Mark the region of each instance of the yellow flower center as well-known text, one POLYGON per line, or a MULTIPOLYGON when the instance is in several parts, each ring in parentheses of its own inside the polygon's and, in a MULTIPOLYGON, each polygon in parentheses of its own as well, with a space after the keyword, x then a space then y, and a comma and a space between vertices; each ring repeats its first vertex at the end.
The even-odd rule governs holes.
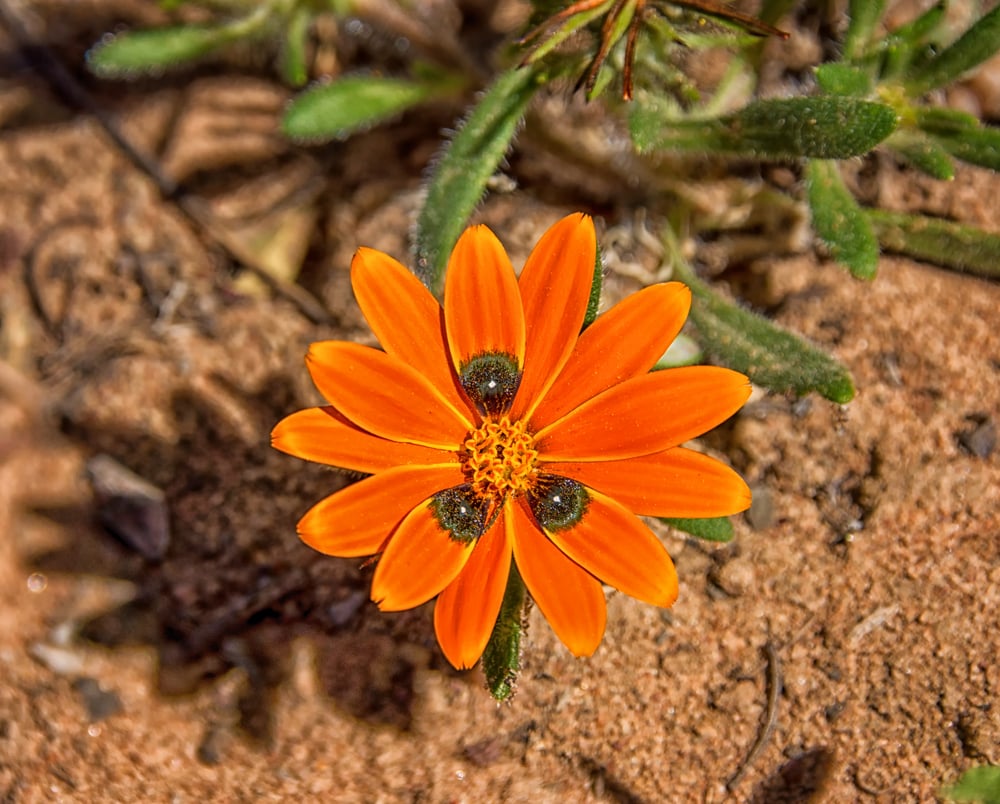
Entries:
POLYGON ((523 421, 512 421, 505 415, 496 420, 488 420, 477 429, 470 432, 464 442, 463 465, 474 493, 483 498, 495 499, 528 491, 534 486, 538 453, 534 446, 534 440, 523 421))

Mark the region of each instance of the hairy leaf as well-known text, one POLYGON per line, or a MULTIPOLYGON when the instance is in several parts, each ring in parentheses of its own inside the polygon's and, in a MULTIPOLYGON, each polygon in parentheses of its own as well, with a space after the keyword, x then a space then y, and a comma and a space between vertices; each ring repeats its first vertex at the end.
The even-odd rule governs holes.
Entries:
POLYGON ((905 82, 908 92, 912 95, 921 95, 933 89, 947 85, 995 54, 1000 48, 1000 5, 981 18, 951 45, 932 58, 914 67, 905 82))
POLYGON ((957 782, 942 789, 941 793, 943 797, 962 802, 981 802, 981 804, 1000 804, 1000 766, 978 766, 966 770, 957 782))
POLYGON ((717 517, 715 518, 660 518, 663 522, 669 526, 706 541, 721 542, 730 542, 734 536, 732 524, 728 517, 717 517))
POLYGON ((281 70, 285 81, 290 85, 296 87, 302 87, 308 80, 308 72, 306 52, 309 29, 312 19, 312 12, 307 8, 299 6, 288 21, 288 27, 284 34, 281 56, 281 70))
POLYGON ((184 25, 127 32, 102 40, 87 53, 88 68, 97 75, 107 78, 127 77, 136 74, 155 72, 206 56, 237 38, 234 26, 184 25))
POLYGON ((807 190, 813 225, 817 234, 829 249, 832 257, 849 268, 854 276, 864 279, 874 278, 877 270, 879 251, 878 243, 871 226, 863 211, 844 184, 837 163, 831 160, 810 160, 806 169, 807 190))
POLYGON ((692 269, 679 259, 675 264, 675 276, 691 288, 693 297, 690 317, 699 331, 706 352, 723 364, 747 374, 754 382, 776 391, 793 391, 800 396, 814 390, 833 402, 846 403, 854 397, 854 386, 849 372, 832 358, 795 335, 721 297, 697 277, 692 269))
POLYGON ((640 151, 673 149, 703 152, 714 152, 768 159, 808 157, 838 159, 861 155, 871 150, 892 133, 898 123, 895 111, 884 104, 847 97, 822 96, 816 97, 762 100, 750 104, 739 112, 710 120, 673 119, 656 103, 636 107, 631 114, 630 127, 633 140, 640 151))
POLYGON ((417 222, 416 241, 417 273, 425 284, 436 292, 440 292, 448 258, 471 213, 484 194, 487 182, 504 158, 527 106, 541 82, 540 75, 529 67, 503 72, 478 103, 442 155, 431 177, 426 198, 417 222))
POLYGON ((403 79, 369 76, 350 76, 325 84, 317 85, 296 97, 288 107, 282 121, 282 129, 286 135, 296 140, 325 141, 346 136, 389 119, 443 91, 441 84, 403 79))
POLYGON ((950 133, 941 133, 933 135, 937 142, 953 156, 963 161, 996 171, 1000 171, 1000 128, 983 126, 977 126, 976 128, 950 133))
POLYGON ((873 37, 876 26, 880 20, 885 6, 885 0, 851 0, 848 11, 849 23, 844 42, 844 58, 848 61, 855 60, 862 56, 873 37))
POLYGON ((916 123, 919 128, 928 133, 950 135, 978 128, 980 124, 978 118, 966 112, 945 107, 931 107, 923 108, 919 107, 914 110, 916 123))
POLYGON ((914 167, 936 179, 943 180, 952 180, 954 176, 954 162, 949 153, 933 139, 922 132, 909 129, 899 129, 887 140, 886 145, 914 167))
POLYGON ((884 249, 953 269, 993 279, 1000 279, 1000 236, 984 232, 976 228, 936 218, 870 209, 867 214, 873 225, 875 233, 884 249))
POLYGON ((834 62, 830 62, 817 67, 815 71, 818 84, 826 92, 833 95, 864 97, 871 93, 873 86, 871 76, 859 68, 846 64, 834 62))

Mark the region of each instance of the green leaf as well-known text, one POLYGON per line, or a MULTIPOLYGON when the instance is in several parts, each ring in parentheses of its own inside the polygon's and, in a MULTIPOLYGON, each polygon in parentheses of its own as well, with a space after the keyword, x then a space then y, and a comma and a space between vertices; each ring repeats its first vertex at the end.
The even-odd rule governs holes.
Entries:
POLYGON ((942 133, 934 135, 936 141, 953 156, 966 162, 988 168, 995 171, 1000 171, 1000 128, 980 126, 973 129, 947 134, 942 133))
POLYGON ((395 78, 384 78, 373 76, 350 76, 311 88, 297 96, 288 107, 282 121, 283 132, 292 139, 319 142, 345 137, 391 118, 441 92, 441 85, 395 78))
POLYGON ((590 293, 583 323, 581 329, 585 329, 593 323, 597 316, 599 308, 603 282, 603 261, 599 245, 596 253, 595 264, 590 293))
POLYGON ((238 38, 232 26, 184 25, 178 26, 128 32, 106 38, 91 48, 86 57, 89 69, 100 77, 109 78, 127 77, 135 74, 156 72, 204 57, 238 38))
POLYGON ((1000 236, 965 225, 930 217, 870 209, 867 213, 879 241, 884 249, 949 268, 993 279, 1000 279, 1000 236))
POLYGON ((882 59, 881 72, 882 82, 899 80, 914 63, 918 65, 927 61, 929 52, 928 45, 932 36, 938 32, 945 17, 947 6, 946 1, 942 0, 915 19, 891 32, 880 44, 877 50, 881 52, 882 59))
POLYGON ((869 95, 873 88, 872 78, 868 73, 856 67, 846 64, 834 62, 830 62, 818 66, 815 70, 817 81, 820 87, 826 92, 833 95, 863 97, 869 95))
POLYGON ((499 701, 507 700, 513 693, 520 667, 520 648, 521 624, 526 598, 525 587, 516 566, 512 563, 504 596, 498 616, 482 658, 482 664, 488 688, 493 698, 499 701))
POLYGON ((451 251, 473 210, 484 194, 487 182, 494 173, 507 151, 524 114, 527 105, 542 82, 540 75, 531 67, 508 70, 501 74, 475 107, 439 160, 430 181, 425 201, 417 221, 416 241, 417 273, 427 286, 439 294, 443 284, 444 271, 451 251))
POLYGON ((981 18, 951 45, 932 58, 916 66, 904 83, 910 95, 921 95, 933 89, 947 85, 995 54, 1000 48, 1000 5, 981 18))
POLYGON ((690 317, 699 331, 706 352, 723 364, 746 374, 756 383, 780 392, 791 391, 801 395, 815 390, 831 401, 844 404, 854 397, 854 385, 848 371, 829 356, 797 336, 719 296, 681 259, 674 259, 675 277, 689 286, 693 295, 690 317))
POLYGON ((849 23, 844 42, 844 60, 853 61, 862 56, 872 38, 876 27, 882 16, 885 5, 885 0, 851 0, 848 11, 849 23))
POLYGON ((922 132, 911 129, 899 129, 886 141, 886 145, 914 167, 936 179, 943 180, 952 180, 954 176, 954 163, 952 158, 943 147, 922 132))
POLYGON ((732 524, 728 517, 718 517, 716 518, 660 518, 663 522, 669 526, 706 541, 721 542, 730 542, 734 536, 732 524))
POLYGON ((306 51, 310 25, 312 21, 312 13, 307 7, 298 7, 288 21, 281 54, 281 70, 285 81, 290 85, 296 87, 303 86, 308 80, 308 72, 306 51))
POLYGON ((974 801, 986 804, 1000 804, 1000 766, 980 766, 968 769, 955 784, 946 787, 941 790, 941 796, 957 801, 969 802, 974 801))
POLYGON ((942 134, 949 135, 978 128, 980 124, 978 118, 966 112, 944 107, 918 107, 914 110, 916 126, 930 134, 942 134))
POLYGON ((884 104, 846 97, 821 96, 817 97, 765 100, 752 103, 739 112, 711 120, 670 119, 659 104, 635 105, 630 118, 630 128, 633 140, 640 151, 674 149, 702 152, 716 152, 757 158, 774 159, 806 157, 840 159, 867 153, 892 133, 898 123, 895 111, 884 104))
POLYGON ((815 231, 829 249, 832 257, 837 261, 848 267, 854 276, 863 279, 873 279, 877 270, 879 251, 877 240, 870 224, 863 211, 844 184, 837 163, 832 160, 810 160, 806 169, 807 193, 815 231))

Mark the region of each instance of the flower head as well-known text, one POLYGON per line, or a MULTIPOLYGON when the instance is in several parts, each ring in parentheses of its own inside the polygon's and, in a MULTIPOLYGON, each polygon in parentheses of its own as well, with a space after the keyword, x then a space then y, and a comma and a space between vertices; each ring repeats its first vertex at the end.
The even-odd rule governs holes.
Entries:
POLYGON ((512 562, 558 637, 576 655, 592 655, 602 639, 607 617, 602 582, 657 606, 671 606, 678 594, 677 574, 662 543, 637 516, 700 517, 728 515, 748 508, 751 493, 730 467, 679 445, 724 421, 744 403, 751 389, 745 376, 719 367, 697 366, 649 372, 684 324, 690 304, 690 290, 676 281, 647 287, 600 316, 582 332, 596 260, 595 232, 590 218, 575 213, 554 224, 535 247, 518 279, 498 238, 484 226, 470 227, 457 242, 447 269, 443 308, 408 269, 383 253, 361 248, 353 260, 351 278, 357 301, 384 351, 348 342, 324 341, 311 346, 306 360, 316 386, 330 404, 293 413, 275 426, 273 446, 296 456, 372 475, 320 501, 298 523, 299 536, 319 552, 344 557, 379 555, 370 593, 382 610, 411 609, 437 596, 433 621, 442 650, 455 667, 471 667, 482 654, 498 616, 512 562))

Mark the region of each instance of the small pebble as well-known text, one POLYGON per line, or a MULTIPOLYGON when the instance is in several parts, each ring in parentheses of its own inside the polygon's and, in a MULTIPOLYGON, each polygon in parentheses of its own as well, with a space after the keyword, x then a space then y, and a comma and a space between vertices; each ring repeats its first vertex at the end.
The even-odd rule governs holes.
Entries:
POLYGON ((776 515, 772 493, 768 487, 763 485, 751 487, 752 501, 751 506, 746 515, 748 522, 755 531, 764 530, 772 526, 776 520, 776 515))
POLYGON ((984 459, 989 458, 995 450, 997 442, 997 432, 995 424, 990 418, 984 416, 970 417, 975 426, 958 434, 958 440, 961 446, 974 456, 984 459))
POLYGON ((123 711, 123 707, 120 697, 113 691, 103 689, 96 679, 84 676, 76 679, 72 684, 81 697, 87 712, 90 722, 99 721, 123 711))
POLYGON ((39 642, 31 645, 28 653, 35 659, 52 671, 61 675, 74 675, 80 673, 83 667, 83 660, 80 654, 76 651, 39 642))
POLYGON ((730 596, 739 597, 753 590, 756 582, 755 570, 751 561, 741 557, 732 559, 719 567, 713 574, 713 579, 717 586, 730 596))
POLYGON ((165 555, 170 542, 169 516, 164 492, 109 456, 97 454, 87 462, 87 474, 92 486, 102 524, 118 538, 148 560, 160 560, 165 555))

